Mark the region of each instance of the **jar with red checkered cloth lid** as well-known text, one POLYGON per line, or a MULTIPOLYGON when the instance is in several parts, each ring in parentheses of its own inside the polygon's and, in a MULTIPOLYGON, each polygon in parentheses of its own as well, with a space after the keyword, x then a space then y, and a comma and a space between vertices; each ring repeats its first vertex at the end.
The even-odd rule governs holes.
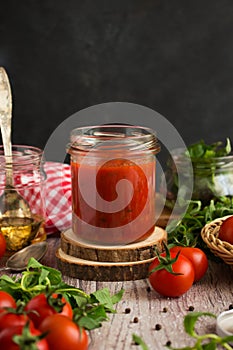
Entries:
MULTIPOLYGON (((10 160, 13 172, 13 185, 16 190, 28 203, 30 208, 30 212, 27 217, 17 212, 17 217, 14 217, 5 215, 0 218, 0 228, 6 239, 8 250, 18 250, 32 242, 39 241, 46 239, 46 234, 44 226, 45 222, 45 210, 43 190, 44 184, 45 186, 46 175, 43 168, 43 151, 37 147, 20 145, 12 145, 12 158, 10 160)), ((6 190, 5 186, 6 174, 6 162, 3 149, 1 145, 0 150, 0 195, 6 190)))

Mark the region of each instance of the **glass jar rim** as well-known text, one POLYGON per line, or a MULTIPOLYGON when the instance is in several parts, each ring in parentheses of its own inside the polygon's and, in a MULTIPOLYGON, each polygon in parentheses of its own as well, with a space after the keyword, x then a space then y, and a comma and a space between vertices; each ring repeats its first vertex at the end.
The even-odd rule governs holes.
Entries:
MULTIPOLYGON (((70 142, 68 146, 69 153, 72 153, 76 151, 87 151, 94 148, 97 144, 102 142, 106 144, 109 143, 109 147, 105 148, 105 150, 112 151, 116 150, 116 148, 120 146, 122 150, 126 149, 129 151, 138 152, 147 150, 156 154, 160 151, 160 146, 157 139, 156 132, 152 129, 147 127, 141 126, 137 126, 125 124, 105 124, 103 125, 99 125, 87 126, 76 128, 71 131, 70 138, 70 142)), ((96 152, 103 151, 103 149, 95 149, 96 152)))
POLYGON ((22 164, 22 160, 23 161, 25 165, 27 163, 38 162, 42 160, 43 150, 38 147, 34 146, 22 145, 15 144, 17 145, 12 145, 12 157, 10 156, 5 156, 4 154, 4 150, 3 145, 0 145, 0 165, 7 163, 22 164))

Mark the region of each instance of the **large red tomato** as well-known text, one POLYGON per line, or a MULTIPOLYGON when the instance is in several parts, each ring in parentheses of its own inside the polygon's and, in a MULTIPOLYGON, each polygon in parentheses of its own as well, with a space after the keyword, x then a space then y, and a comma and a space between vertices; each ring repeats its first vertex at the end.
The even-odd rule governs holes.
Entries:
POLYGON ((33 322, 36 328, 38 328, 42 321, 47 317, 56 313, 59 313, 68 317, 72 320, 73 313, 72 308, 68 301, 61 295, 54 293, 50 296, 46 297, 45 293, 41 293, 32 298, 27 304, 25 310, 30 318, 33 322))
MULTIPOLYGON (((149 278, 150 283, 154 290, 160 294, 164 296, 171 297, 176 297, 180 296, 189 290, 193 284, 195 275, 193 266, 190 260, 189 260, 183 255, 179 254, 177 260, 172 264, 172 268, 174 272, 179 274, 173 274, 169 272, 164 268, 158 270, 150 273, 149 278)), ((158 258, 155 258, 149 267, 149 272, 156 268, 160 263, 158 258)), ((176 255, 175 253, 171 253, 171 259, 175 259, 176 255)), ((161 255, 164 256, 164 254, 161 255)))
POLYGON ((44 319, 39 328, 43 332, 48 332, 46 338, 50 349, 63 350, 87 350, 88 346, 88 337, 87 333, 85 329, 81 329, 71 320, 67 317, 63 315, 58 314, 54 314, 44 319))
POLYGON ((223 221, 220 227, 219 232, 218 238, 223 241, 225 241, 231 244, 233 244, 233 216, 231 216, 229 217, 223 221))
POLYGON ((171 248, 170 252, 178 253, 180 250, 180 254, 181 254, 187 258, 192 262, 194 268, 195 274, 194 282, 196 282, 200 280, 205 274, 208 268, 208 260, 205 254, 201 249, 194 247, 185 247, 177 246, 172 248, 171 248))

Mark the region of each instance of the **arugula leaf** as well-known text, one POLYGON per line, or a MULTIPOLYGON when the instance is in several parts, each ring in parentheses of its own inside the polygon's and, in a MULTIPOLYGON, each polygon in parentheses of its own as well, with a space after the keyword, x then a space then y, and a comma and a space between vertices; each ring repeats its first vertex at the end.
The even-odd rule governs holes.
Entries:
POLYGON ((114 293, 111 297, 112 301, 112 304, 115 304, 119 302, 122 298, 124 293, 124 289, 121 289, 120 291, 115 294, 114 293))
POLYGON ((193 346, 189 347, 175 348, 168 346, 167 347, 172 350, 214 350, 218 348, 218 345, 220 345, 224 348, 229 350, 233 350, 233 349, 229 344, 230 341, 233 341, 233 336, 223 337, 221 337, 213 333, 203 334, 200 335, 196 333, 195 328, 196 323, 199 318, 205 316, 216 317, 214 314, 206 312, 192 312, 188 314, 187 314, 184 319, 184 326, 186 333, 196 340, 196 342, 193 346))
POLYGON ((197 335, 194 329, 194 327, 199 317, 204 316, 217 317, 213 314, 208 312, 193 312, 191 313, 186 315, 184 321, 184 326, 186 333, 193 337, 197 337, 197 335))
POLYGON ((101 325, 103 321, 107 321, 109 319, 105 310, 104 305, 98 305, 94 307, 93 307, 89 310, 87 309, 84 313, 80 313, 80 309, 74 309, 75 316, 76 316, 75 320, 76 322, 79 326, 89 330, 93 330, 93 329, 101 327, 101 325))
POLYGON ((142 350, 149 350, 149 349, 146 344, 143 340, 142 338, 135 334, 133 334, 132 338, 135 343, 135 344, 140 345, 140 346, 142 350))
MULTIPOLYGON (((184 328, 187 334, 191 336, 196 342, 193 346, 187 346, 179 348, 175 348, 170 345, 165 346, 171 350, 213 350, 218 349, 218 345, 222 345, 221 349, 222 348, 229 350, 233 350, 229 343, 233 341, 233 336, 221 337, 216 334, 212 333, 202 334, 200 335, 196 333, 195 328, 196 323, 200 317, 207 316, 216 318, 216 315, 208 312, 189 312, 184 318, 184 328)), ((150 350, 140 336, 133 334, 132 338, 137 345, 140 345, 142 350, 150 350)))
POLYGON ((95 301, 100 303, 104 305, 107 311, 108 310, 110 312, 115 313, 114 306, 114 304, 118 303, 122 298, 124 291, 122 288, 118 293, 117 293, 112 296, 111 296, 108 288, 103 288, 103 289, 95 291, 95 292, 91 294, 91 297, 94 298, 95 301))
POLYGON ((62 275, 60 271, 54 268, 53 268, 46 266, 45 266, 40 263, 35 259, 32 256, 29 261, 27 267, 27 271, 31 269, 41 270, 41 272, 39 276, 39 282, 41 282, 41 283, 47 278, 49 278, 51 284, 56 285, 58 285, 62 280, 62 275))
POLYGON ((98 302, 104 305, 106 309, 107 310, 111 312, 115 313, 115 310, 113 309, 113 305, 111 296, 108 288, 103 288, 102 290, 98 290, 90 295, 94 298, 95 302, 98 302))

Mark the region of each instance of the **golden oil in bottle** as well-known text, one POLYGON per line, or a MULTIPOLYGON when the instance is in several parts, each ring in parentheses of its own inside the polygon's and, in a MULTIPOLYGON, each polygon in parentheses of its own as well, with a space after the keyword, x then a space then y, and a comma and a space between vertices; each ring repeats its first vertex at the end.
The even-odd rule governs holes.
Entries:
POLYGON ((16 217, 5 217, 0 220, 0 229, 6 240, 7 248, 9 250, 17 251, 27 245, 46 239, 46 233, 44 236, 42 233, 43 228, 40 226, 43 226, 43 218, 37 215, 32 215, 32 218, 24 217, 26 218, 16 217))
MULTIPOLYGON (((12 145, 12 156, 7 164, 12 167, 14 191, 15 191, 28 202, 30 209, 23 217, 18 210, 14 213, 12 209, 10 210, 11 215, 6 211, 0 212, 0 232, 2 232, 5 237, 7 244, 7 250, 14 251, 19 250, 25 246, 42 241, 46 239, 45 224, 45 192, 46 174, 44 170, 44 159, 43 150, 33 146, 17 145, 12 145)), ((4 146, 0 145, 0 195, 6 192, 6 160, 3 147, 4 146)))

